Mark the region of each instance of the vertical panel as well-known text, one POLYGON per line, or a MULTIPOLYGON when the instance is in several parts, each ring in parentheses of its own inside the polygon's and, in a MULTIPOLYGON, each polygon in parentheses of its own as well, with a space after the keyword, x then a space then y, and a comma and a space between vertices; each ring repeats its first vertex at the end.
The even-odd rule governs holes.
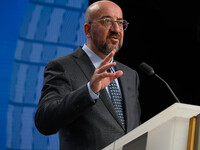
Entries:
POLYGON ((13 67, 13 71, 11 87, 9 101, 9 105, 7 118, 7 149, 46 150, 55 150, 59 148, 58 134, 49 136, 45 136, 39 133, 34 124, 34 117, 39 99, 42 86, 44 68, 47 62, 57 57, 68 54, 74 51, 79 45, 82 46, 86 40, 83 29, 84 21, 84 14, 85 10, 88 5, 88 0, 30 0, 28 6, 17 45, 13 67))

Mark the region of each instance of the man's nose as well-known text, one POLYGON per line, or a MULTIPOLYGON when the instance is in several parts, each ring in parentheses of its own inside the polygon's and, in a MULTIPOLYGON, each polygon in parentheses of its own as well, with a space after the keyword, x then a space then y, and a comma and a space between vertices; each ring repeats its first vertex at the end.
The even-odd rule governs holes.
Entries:
POLYGON ((122 30, 117 22, 114 22, 113 27, 112 25, 111 31, 116 32, 117 32, 117 33, 122 31, 122 30))

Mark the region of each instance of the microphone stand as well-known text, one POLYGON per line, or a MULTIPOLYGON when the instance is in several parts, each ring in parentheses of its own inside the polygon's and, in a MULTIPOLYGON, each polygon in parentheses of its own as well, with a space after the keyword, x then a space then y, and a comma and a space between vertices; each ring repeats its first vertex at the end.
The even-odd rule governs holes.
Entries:
POLYGON ((175 94, 166 81, 160 77, 160 76, 156 74, 153 68, 147 64, 143 62, 143 63, 140 64, 139 68, 145 73, 150 76, 155 76, 156 77, 164 83, 167 87, 170 92, 178 103, 181 103, 178 98, 177 98, 175 94))
POLYGON ((154 74, 153 75, 162 81, 167 87, 175 99, 178 103, 181 103, 173 91, 170 87, 167 82, 158 75, 156 73, 154 74))

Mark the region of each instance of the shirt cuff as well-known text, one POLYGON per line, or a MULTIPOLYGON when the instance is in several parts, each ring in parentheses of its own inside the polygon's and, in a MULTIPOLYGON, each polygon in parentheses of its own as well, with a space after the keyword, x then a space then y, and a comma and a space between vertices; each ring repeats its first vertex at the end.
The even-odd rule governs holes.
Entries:
POLYGON ((95 100, 99 98, 100 93, 98 92, 97 94, 93 92, 90 86, 90 82, 88 82, 87 85, 89 93, 92 99, 95 100))

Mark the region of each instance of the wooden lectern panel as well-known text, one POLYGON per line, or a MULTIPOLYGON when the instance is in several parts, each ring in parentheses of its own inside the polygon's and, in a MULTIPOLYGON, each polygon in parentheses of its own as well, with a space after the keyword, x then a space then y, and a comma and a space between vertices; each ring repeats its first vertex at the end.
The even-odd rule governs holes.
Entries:
POLYGON ((194 150, 194 144, 195 136, 196 122, 196 116, 195 116, 191 118, 190 119, 190 120, 188 132, 187 148, 187 150, 194 150))
POLYGON ((196 122, 195 135, 194 146, 194 150, 200 150, 200 115, 199 113, 196 117, 196 122))

